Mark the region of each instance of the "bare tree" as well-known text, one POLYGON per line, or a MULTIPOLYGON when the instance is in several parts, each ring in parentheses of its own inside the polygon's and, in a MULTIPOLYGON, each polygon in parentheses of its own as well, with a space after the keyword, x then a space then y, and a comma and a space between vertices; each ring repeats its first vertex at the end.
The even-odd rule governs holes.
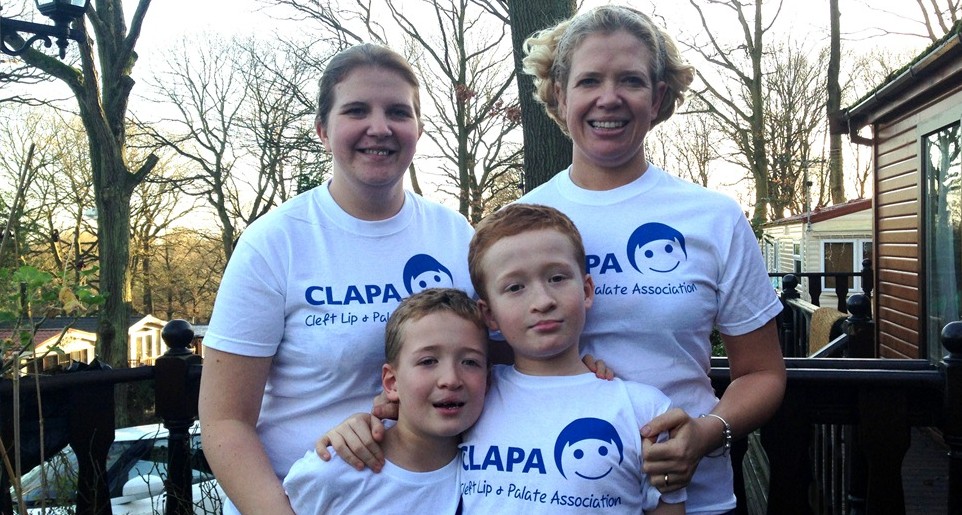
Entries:
POLYGON ((177 49, 170 52, 166 69, 157 75, 153 84, 155 90, 176 115, 151 124, 141 124, 142 129, 161 144, 191 162, 200 172, 187 178, 184 188, 186 193, 203 197, 214 210, 220 227, 223 252, 229 259, 238 230, 240 210, 239 190, 235 182, 234 170, 239 144, 236 134, 247 93, 242 76, 233 64, 237 62, 240 51, 235 45, 209 36, 204 42, 183 41, 177 49), (197 53, 192 50, 199 46, 205 48, 205 52, 197 53), (170 136, 158 127, 169 127, 170 136))
POLYGON ((830 0, 830 41, 826 85, 827 98, 826 103, 826 114, 830 125, 829 136, 829 161, 828 165, 832 203, 836 205, 845 201, 844 180, 842 152, 841 130, 838 126, 838 116, 841 110, 842 95, 840 81, 841 43, 840 13, 838 0, 830 0))
POLYGON ((937 41, 947 34, 958 21, 962 15, 962 0, 915 0, 889 4, 866 0, 858 0, 862 5, 880 17, 888 17, 899 22, 876 27, 872 30, 857 37, 871 38, 889 35, 915 36, 933 42, 937 41), (917 17, 908 14, 908 7, 915 3, 917 17), (907 10, 903 11, 895 11, 896 5, 907 10), (887 27, 897 25, 900 29, 894 30, 887 27))
POLYGON ((303 190, 301 186, 305 184, 317 184, 323 181, 330 161, 314 129, 315 99, 311 93, 320 75, 319 63, 309 56, 312 48, 286 43, 274 45, 250 39, 239 43, 242 53, 235 69, 245 77, 246 100, 240 118, 240 126, 243 130, 241 144, 256 161, 257 172, 253 189, 254 195, 244 220, 248 224, 271 208, 303 190), (249 70, 258 70, 253 75, 249 70))
POLYGON ((80 283, 82 270, 98 261, 96 230, 94 219, 95 194, 92 184, 92 175, 89 155, 84 144, 86 137, 82 123, 75 117, 53 120, 45 116, 46 124, 61 127, 57 131, 47 133, 42 140, 45 152, 51 163, 42 170, 35 188, 37 211, 45 224, 37 229, 36 237, 37 247, 48 251, 54 263, 41 265, 41 269, 54 270, 64 273, 72 272, 74 282, 80 283))
MULTIPOLYGON (((762 0, 709 0, 701 3, 689 0, 696 10, 705 35, 708 39, 707 44, 696 41, 682 42, 690 49, 703 57, 721 77, 711 76, 700 70, 697 74, 703 86, 693 92, 718 119, 720 125, 737 147, 736 162, 748 170, 755 185, 754 210, 750 221, 756 229, 767 220, 769 197, 769 160, 765 129, 764 88, 763 64, 765 35, 772 28, 763 21, 762 0), (744 38, 734 43, 727 43, 718 38, 718 26, 735 22, 744 38), (717 9, 710 18, 705 14, 702 3, 717 9), (718 14, 725 13, 727 18, 718 14)), ((777 12, 772 18, 772 23, 777 17, 777 12)), ((777 6, 780 12, 781 0, 777 6)))
POLYGON ((513 70, 507 65, 511 49, 506 26, 492 11, 471 0, 421 0, 417 2, 384 1, 387 12, 375 12, 370 1, 339 2, 335 8, 333 2, 315 2, 307 6, 295 0, 273 0, 277 4, 316 21, 327 31, 338 35, 327 38, 345 44, 371 40, 401 48, 418 71, 424 85, 422 92, 432 102, 424 107, 425 136, 433 142, 439 154, 427 156, 437 162, 443 177, 447 179, 438 189, 457 199, 460 212, 471 220, 478 220, 505 193, 520 189, 515 186, 521 183, 521 144, 512 144, 511 135, 520 123, 520 111, 513 95, 513 70), (395 33, 386 32, 377 19, 390 19, 395 33))
POLYGON ((962 0, 915 0, 921 14, 928 38, 933 42, 938 40, 950 31, 955 24, 958 23, 962 9, 962 0))
POLYGON ((651 162, 671 173, 705 187, 709 187, 715 162, 721 159, 719 144, 722 139, 722 135, 714 118, 704 108, 696 98, 688 105, 688 110, 684 113, 679 113, 654 128, 645 141, 645 154, 651 162))
POLYGON ((569 165, 572 157, 572 146, 570 141, 534 98, 533 78, 522 72, 523 42, 535 32, 549 27, 575 14, 575 0, 542 0, 537 2, 526 0, 502 0, 498 2, 478 2, 490 5, 489 9, 496 13, 498 4, 507 7, 508 16, 501 19, 511 27, 513 53, 524 142, 524 188, 526 192, 549 180, 552 176, 569 165))
POLYGON ((208 320, 212 311, 215 296, 226 262, 223 253, 219 251, 220 243, 217 235, 184 228, 174 228, 163 235, 153 246, 154 261, 157 265, 152 268, 152 276, 155 312, 164 313, 166 319, 181 317, 195 323, 202 323, 208 320))
MULTIPOLYGON (((798 43, 790 41, 772 49, 774 66, 765 75, 764 85, 766 89, 765 107, 766 139, 771 157, 769 168, 768 188, 772 220, 781 218, 789 214, 798 214, 808 207, 808 182, 815 182, 811 169, 827 170, 820 156, 818 141, 824 133, 826 96, 824 66, 827 56, 823 51, 813 60, 808 57, 808 52, 798 43)), ((826 185, 829 181, 820 179, 819 184, 826 185)))
POLYGON ((137 187, 132 200, 131 225, 131 240, 132 248, 131 265, 133 269, 138 271, 133 282, 132 289, 140 294, 139 302, 135 298, 134 305, 140 313, 155 315, 154 294, 156 275, 153 264, 158 260, 157 251, 158 241, 179 221, 194 209, 196 205, 185 204, 175 182, 168 180, 183 175, 183 172, 171 170, 175 167, 169 158, 160 161, 155 169, 157 173, 150 176, 137 187))
MULTIPOLYGON (((93 174, 98 218, 97 222, 100 263, 100 289, 107 299, 99 316, 98 347, 102 359, 114 367, 126 367, 127 330, 130 315, 129 280, 129 222, 130 200, 133 190, 151 170, 156 162, 156 156, 149 155, 141 162, 133 166, 126 161, 126 116, 129 96, 135 81, 130 77, 136 61, 134 51, 151 0, 137 0, 133 15, 128 19, 123 6, 131 4, 120 0, 93 0, 86 13, 86 20, 93 30, 96 46, 89 37, 84 24, 78 24, 88 43, 79 47, 80 69, 32 48, 20 56, 23 62, 57 79, 70 89, 77 101, 81 119, 86 130, 93 174)), ((18 35, 7 35, 8 39, 17 43, 24 42, 18 35)))
POLYGON ((157 141, 191 163, 198 172, 183 181, 183 191, 205 199, 215 212, 220 229, 223 254, 228 260, 240 231, 269 210, 295 194, 299 176, 307 174, 318 180, 323 176, 324 154, 313 131, 313 100, 305 92, 312 81, 315 68, 292 61, 291 56, 277 47, 269 47, 254 40, 223 40, 209 38, 201 46, 207 49, 201 56, 193 52, 196 43, 186 42, 169 57, 166 70, 153 83, 157 94, 178 116, 141 126, 157 141), (159 127, 171 127, 166 133, 159 127))
POLYGON ((0 264, 15 267, 21 262, 26 233, 22 228, 33 224, 25 218, 30 191, 39 171, 43 166, 42 159, 37 156, 37 134, 35 122, 27 124, 13 113, 11 108, 6 114, 0 138, 0 179, 6 184, 0 191, 0 264))

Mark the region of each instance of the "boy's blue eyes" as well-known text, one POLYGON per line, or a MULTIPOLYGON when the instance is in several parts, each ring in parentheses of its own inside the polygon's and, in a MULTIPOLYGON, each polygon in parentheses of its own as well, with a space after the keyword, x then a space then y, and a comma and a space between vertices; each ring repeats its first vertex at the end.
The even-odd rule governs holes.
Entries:
MULTIPOLYGON (((417 366, 418 365, 428 366, 438 364, 439 360, 435 358, 427 358, 421 360, 417 362, 417 366)), ((483 366, 481 360, 471 359, 466 359, 461 362, 462 364, 474 367, 475 366, 483 366)))
MULTIPOLYGON (((516 283, 514 284, 510 284, 504 287, 504 291, 510 293, 515 293, 520 291, 525 288, 524 284, 516 283)), ((568 279, 571 276, 564 274, 556 274, 548 277, 547 281, 550 283, 554 283, 563 281, 568 279)))

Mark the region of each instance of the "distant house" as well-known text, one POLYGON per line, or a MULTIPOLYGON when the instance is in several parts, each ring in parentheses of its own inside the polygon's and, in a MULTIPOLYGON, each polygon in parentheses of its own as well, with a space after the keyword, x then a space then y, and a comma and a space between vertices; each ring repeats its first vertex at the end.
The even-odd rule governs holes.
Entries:
MULTIPOLYGON (((873 216, 871 199, 859 199, 770 222, 762 226, 762 246, 769 272, 783 274, 805 272, 856 272, 862 270, 862 260, 872 256, 872 234, 873 216)), ((821 306, 835 306, 834 278, 825 278, 822 287, 821 306)), ((855 278, 849 283, 849 291, 854 292, 862 291, 861 279, 855 278)), ((805 278, 800 289, 805 300, 809 300, 805 278)))
MULTIPOLYGON (((91 363, 95 357, 96 332, 98 322, 95 317, 78 318, 47 318, 36 332, 35 339, 38 345, 33 353, 24 357, 27 361, 34 356, 42 359, 40 370, 51 370, 69 365, 73 361, 85 363, 91 363), (52 351, 53 346, 59 348, 60 352, 52 351)), ((167 322, 147 314, 147 316, 133 318, 128 332, 128 366, 133 367, 153 365, 158 357, 169 349, 163 341, 160 333, 167 322)), ((9 327, 0 327, 0 339, 10 338, 12 331, 9 327)), ((194 352, 202 353, 199 338, 194 339, 194 352)))
POLYGON ((926 358, 937 362, 944 353, 938 336, 946 323, 962 319, 960 307, 962 284, 962 163, 960 158, 962 114, 962 24, 957 24, 950 33, 854 105, 844 110, 834 124, 837 131, 848 132, 853 141, 872 146, 874 157, 874 248, 876 276, 874 308, 879 356, 895 358, 926 358), (872 129, 870 138, 859 133, 865 127, 872 129))

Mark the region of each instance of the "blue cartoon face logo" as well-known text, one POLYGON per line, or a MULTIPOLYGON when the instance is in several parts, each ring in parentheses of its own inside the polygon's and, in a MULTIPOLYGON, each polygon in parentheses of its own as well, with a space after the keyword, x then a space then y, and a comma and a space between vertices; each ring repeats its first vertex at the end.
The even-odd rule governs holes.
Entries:
POLYGON ((676 269, 682 262, 687 260, 687 254, 684 236, 677 230, 667 225, 659 223, 648 223, 639 227, 633 232, 628 241, 627 252, 629 261, 635 270, 641 273, 649 271, 660 273, 667 273, 676 269))
POLYGON ((582 418, 569 423, 559 435, 555 445, 554 454, 556 464, 563 477, 569 479, 570 472, 583 479, 594 480, 602 479, 623 461, 623 444, 616 430, 609 422, 594 418, 582 418))
POLYGON ((406 289, 409 294, 414 294, 430 288, 445 287, 453 287, 453 279, 448 269, 441 264, 434 258, 425 254, 417 254, 409 259, 403 270, 403 276, 406 289))

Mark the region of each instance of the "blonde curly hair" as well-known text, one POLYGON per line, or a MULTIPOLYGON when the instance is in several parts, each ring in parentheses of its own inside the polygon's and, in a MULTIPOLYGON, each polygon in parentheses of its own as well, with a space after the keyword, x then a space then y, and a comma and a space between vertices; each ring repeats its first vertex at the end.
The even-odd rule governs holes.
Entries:
POLYGON ((609 34, 622 30, 636 37, 647 46, 653 58, 651 74, 654 83, 664 81, 667 86, 660 110, 652 122, 653 126, 671 117, 676 107, 682 105, 687 91, 694 78, 694 67, 683 58, 674 41, 664 30, 654 24, 648 16, 633 8, 622 6, 601 6, 577 15, 550 28, 537 32, 525 41, 523 47, 526 56, 523 60, 523 71, 533 77, 535 88, 534 98, 544 106, 547 113, 567 135, 568 129, 559 109, 559 100, 556 94, 556 85, 563 89, 567 84, 571 70, 573 53, 588 36, 598 33, 609 34))

